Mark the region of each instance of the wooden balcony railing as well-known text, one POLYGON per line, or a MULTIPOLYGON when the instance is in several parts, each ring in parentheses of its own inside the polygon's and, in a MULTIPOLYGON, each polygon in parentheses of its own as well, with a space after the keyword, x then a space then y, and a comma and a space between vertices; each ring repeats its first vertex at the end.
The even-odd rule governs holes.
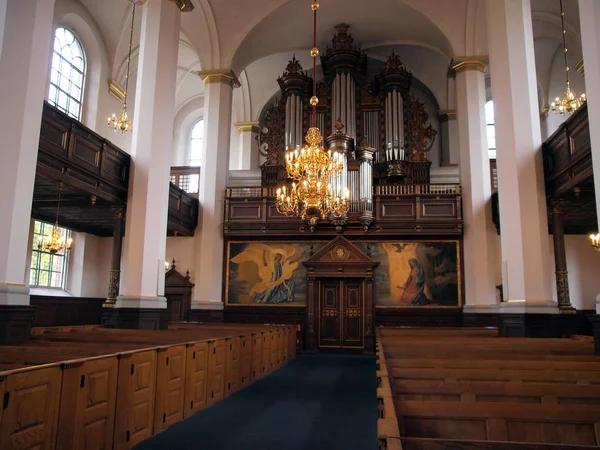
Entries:
POLYGON ((542 146, 546 187, 547 196, 562 196, 573 188, 586 182, 586 179, 593 177, 587 103, 580 108, 572 116, 565 120, 546 142, 542 146))
MULTIPOLYGON (((462 234, 461 190, 459 185, 449 184, 429 184, 431 185, 376 186, 373 198, 373 210, 374 222, 366 231, 361 223, 359 212, 350 212, 344 228, 344 234, 349 235, 458 235, 462 234)), ((275 235, 298 235, 298 233, 310 232, 308 227, 298 218, 285 216, 277 212, 274 187, 237 187, 226 189, 225 200, 224 234, 230 236, 275 235)), ((337 234, 336 226, 327 220, 321 220, 313 233, 317 235, 328 235, 337 234)))

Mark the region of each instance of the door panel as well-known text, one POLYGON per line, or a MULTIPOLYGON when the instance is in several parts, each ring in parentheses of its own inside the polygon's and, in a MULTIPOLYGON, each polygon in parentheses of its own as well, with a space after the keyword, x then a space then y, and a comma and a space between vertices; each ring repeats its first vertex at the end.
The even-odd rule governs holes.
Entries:
POLYGON ((340 293, 340 280, 324 280, 320 282, 319 297, 319 347, 331 347, 338 348, 341 346, 340 319, 341 304, 340 293))
POLYGON ((361 280, 351 280, 341 281, 343 288, 342 305, 343 309, 342 320, 342 330, 343 328, 342 343, 342 347, 363 347, 363 307, 362 284, 361 280))
POLYGON ((319 282, 319 346, 323 348, 362 348, 364 344, 364 336, 363 279, 326 279, 319 282))

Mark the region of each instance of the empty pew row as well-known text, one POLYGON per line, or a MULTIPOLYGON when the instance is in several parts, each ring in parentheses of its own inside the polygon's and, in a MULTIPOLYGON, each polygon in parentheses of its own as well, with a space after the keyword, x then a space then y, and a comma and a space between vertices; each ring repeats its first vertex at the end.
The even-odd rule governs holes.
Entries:
POLYGON ((63 330, 34 330, 34 339, 25 345, 0 347, 0 396, 4 404, 0 411, 0 448, 5 449, 53 448, 68 449, 127 449, 261 378, 294 358, 296 337, 295 328, 286 326, 224 326, 220 328, 198 325, 182 330, 144 331, 103 329, 99 327, 63 330))
POLYGON ((379 450, 401 450, 400 433, 398 419, 396 415, 394 404, 394 400, 386 367, 385 356, 379 336, 376 336, 376 365, 378 413, 378 420, 377 424, 378 432, 379 450))
POLYGON ((600 359, 593 354, 593 345, 583 340, 550 340, 503 339, 486 336, 487 330, 464 330, 380 329, 378 336, 380 343, 380 373, 388 379, 401 435, 398 439, 403 449, 518 449, 536 450, 593 448, 600 446, 600 359))

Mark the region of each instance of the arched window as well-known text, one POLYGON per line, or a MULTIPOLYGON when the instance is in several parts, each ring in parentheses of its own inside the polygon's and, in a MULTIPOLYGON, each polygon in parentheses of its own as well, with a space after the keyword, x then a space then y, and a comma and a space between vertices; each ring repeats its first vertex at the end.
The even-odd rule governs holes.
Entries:
POLYGON ((85 74, 85 57, 82 46, 74 34, 69 30, 65 28, 56 28, 53 47, 51 75, 48 98, 49 102, 61 110, 77 120, 81 120, 81 107, 83 95, 83 90, 85 74))
POLYGON ((487 127, 488 154, 490 159, 496 159, 496 150, 495 129, 494 110, 493 105, 493 101, 489 100, 485 105, 485 115, 487 127))
POLYGON ((201 166, 202 160, 202 147, 204 135, 204 120, 200 118, 194 125, 191 132, 190 152, 189 163, 190 166, 201 166))

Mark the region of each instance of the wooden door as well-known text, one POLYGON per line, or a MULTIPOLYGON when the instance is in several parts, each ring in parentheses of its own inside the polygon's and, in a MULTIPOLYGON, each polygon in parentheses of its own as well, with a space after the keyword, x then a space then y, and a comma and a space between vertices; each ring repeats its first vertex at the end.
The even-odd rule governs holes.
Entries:
POLYGON ((319 347, 324 348, 341 348, 341 323, 340 319, 341 305, 341 294, 340 289, 341 281, 338 279, 325 279, 319 282, 319 347))
POLYGON ((318 294, 319 302, 319 347, 326 349, 360 348, 364 348, 364 336, 363 279, 325 279, 320 281, 318 294))

